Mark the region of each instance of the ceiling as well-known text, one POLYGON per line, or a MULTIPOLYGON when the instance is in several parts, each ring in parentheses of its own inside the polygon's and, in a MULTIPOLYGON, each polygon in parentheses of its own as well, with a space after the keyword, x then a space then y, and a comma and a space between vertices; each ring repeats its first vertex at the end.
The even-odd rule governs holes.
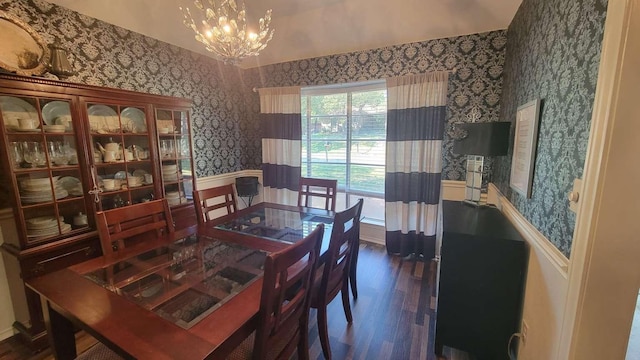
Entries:
MULTIPOLYGON (((267 9, 273 9, 271 27, 276 30, 273 38, 259 56, 246 59, 238 65, 244 68, 381 47, 386 46, 489 31, 507 28, 522 0, 245 0, 249 22, 248 26, 257 25, 257 19, 263 16, 267 9)), ((184 26, 179 6, 194 8, 192 0, 47 0, 75 11, 180 47, 210 56, 203 46, 195 40, 193 32, 184 26)))

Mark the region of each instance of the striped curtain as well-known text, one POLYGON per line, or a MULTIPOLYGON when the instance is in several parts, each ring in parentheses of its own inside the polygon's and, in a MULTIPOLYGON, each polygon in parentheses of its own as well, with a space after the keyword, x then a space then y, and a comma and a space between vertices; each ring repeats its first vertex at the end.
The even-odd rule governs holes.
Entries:
POLYGON ((301 169, 301 104, 300 87, 284 87, 282 88, 267 88, 259 89, 261 114, 260 120, 262 139, 262 163, 264 192, 263 196, 264 201, 290 205, 296 205, 301 169))
POLYGON ((421 255, 429 259, 435 256, 436 237, 441 190, 442 150, 442 143, 445 121, 448 72, 432 73, 406 76, 387 79, 387 91, 388 97, 385 198, 386 245, 388 253, 406 256, 410 254, 421 255))

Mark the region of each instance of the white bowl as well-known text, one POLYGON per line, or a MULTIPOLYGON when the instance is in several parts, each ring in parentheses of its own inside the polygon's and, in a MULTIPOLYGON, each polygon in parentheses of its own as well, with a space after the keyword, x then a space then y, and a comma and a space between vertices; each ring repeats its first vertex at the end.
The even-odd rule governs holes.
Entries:
POLYGON ((46 131, 44 132, 60 133, 65 132, 66 129, 64 125, 44 125, 43 128, 46 131))

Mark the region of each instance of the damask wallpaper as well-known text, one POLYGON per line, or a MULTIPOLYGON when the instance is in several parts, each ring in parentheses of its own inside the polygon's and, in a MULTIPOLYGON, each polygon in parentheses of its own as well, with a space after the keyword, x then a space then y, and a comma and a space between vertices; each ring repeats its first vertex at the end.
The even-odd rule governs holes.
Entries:
MULTIPOLYGON (((440 70, 457 70, 450 76, 448 93, 447 128, 444 141, 443 179, 464 180, 464 156, 452 153, 451 125, 457 122, 469 121, 470 113, 476 113, 479 121, 498 121, 500 114, 500 100, 502 93, 502 76, 506 45, 506 31, 497 31, 421 42, 283 63, 245 70, 225 65, 212 59, 77 13, 41 0, 0 0, 0 9, 19 17, 31 26, 50 44, 57 39, 69 50, 72 64, 79 73, 66 81, 188 98, 193 101, 192 119, 194 131, 197 176, 201 177, 261 167, 261 144, 258 122, 259 98, 251 88, 296 85, 315 85, 361 81, 440 70)), ((485 165, 486 180, 491 178, 492 159, 488 158, 485 165)))
MULTIPOLYGON (((293 85, 313 85, 361 81, 438 70, 458 70, 450 78, 447 119, 448 127, 455 122, 468 121, 468 115, 475 109, 479 116, 478 121, 497 121, 499 117, 506 34, 505 30, 415 43, 297 61, 244 70, 222 64, 212 59, 77 13, 41 0, 0 0, 0 9, 12 13, 28 23, 49 43, 57 39, 70 50, 72 63, 79 73, 67 81, 189 98, 193 101, 193 118, 197 176, 201 177, 260 167, 261 159, 261 145, 257 120, 259 111, 259 97, 251 91, 252 87, 263 87, 293 85)), ((444 179, 461 180, 464 176, 464 156, 451 153, 452 143, 449 134, 445 134, 443 174, 444 179)), ((491 159, 488 159, 485 172, 491 173, 491 159)))
MULTIPOLYGON (((454 180, 463 180, 465 172, 464 164, 465 156, 452 153, 453 143, 450 135, 452 123, 469 121, 469 116, 475 109, 479 117, 478 122, 498 121, 500 112, 500 100, 502 93, 502 78, 506 40, 506 31, 495 31, 486 33, 440 39, 349 53, 282 63, 247 70, 245 74, 245 82, 256 87, 305 86, 344 83, 379 79, 416 73, 444 70, 457 70, 449 78, 448 98, 446 119, 447 129, 445 133, 443 155, 443 179, 454 180)), ((251 107, 255 117, 259 111, 259 99, 254 99, 251 107)), ((485 172, 490 176, 492 159, 487 158, 485 172)))
POLYGON ((194 126, 195 154, 195 166, 199 177, 238 171, 247 168, 258 168, 261 162, 260 142, 247 114, 245 103, 246 88, 242 84, 241 69, 224 65, 210 58, 153 39, 40 0, 0 0, 0 9, 16 16, 29 24, 50 44, 57 38, 70 51, 72 64, 79 74, 70 77, 67 81, 187 98, 193 100, 192 121, 194 126))
POLYGON ((498 160, 494 170, 494 181, 520 212, 562 252, 569 258, 576 215, 568 209, 567 195, 573 187, 573 178, 581 178, 585 159, 598 71, 607 0, 524 0, 507 31, 507 55, 505 65, 500 121, 513 121, 518 106, 537 98, 542 100, 538 143, 531 200, 511 190, 509 185, 511 154, 498 160))

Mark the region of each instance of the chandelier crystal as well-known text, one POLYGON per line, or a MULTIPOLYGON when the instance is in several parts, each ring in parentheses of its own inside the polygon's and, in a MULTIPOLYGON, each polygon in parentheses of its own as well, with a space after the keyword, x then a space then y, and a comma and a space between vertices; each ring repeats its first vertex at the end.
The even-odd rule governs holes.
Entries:
POLYGON ((240 5, 234 0, 195 0, 194 5, 200 13, 198 17, 202 19, 200 26, 196 25, 192 11, 188 8, 179 7, 184 16, 183 24, 195 32, 195 39, 204 44, 207 50, 215 54, 226 64, 236 65, 244 58, 257 55, 260 51, 264 49, 273 36, 274 30, 269 28, 272 9, 267 10, 265 16, 259 19, 259 28, 258 32, 247 31, 245 6, 243 0, 239 0, 240 5))

